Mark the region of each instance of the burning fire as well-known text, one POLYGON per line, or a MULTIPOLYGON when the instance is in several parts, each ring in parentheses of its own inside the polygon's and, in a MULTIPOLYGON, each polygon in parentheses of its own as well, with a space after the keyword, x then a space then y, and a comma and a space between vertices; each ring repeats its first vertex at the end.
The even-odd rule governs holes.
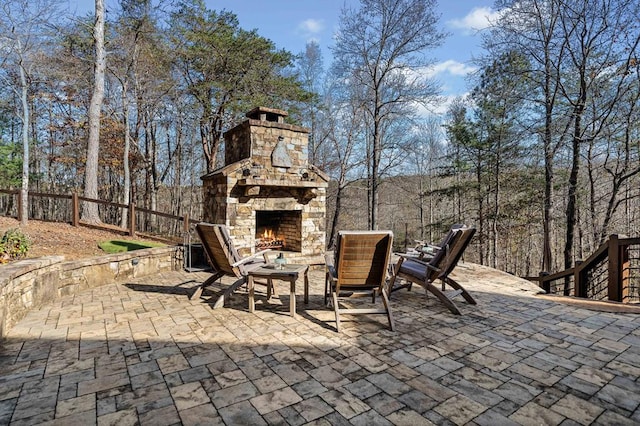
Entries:
POLYGON ((285 246, 285 242, 284 238, 276 235, 272 229, 266 228, 259 236, 259 238, 257 238, 256 245, 257 248, 282 248, 285 246))

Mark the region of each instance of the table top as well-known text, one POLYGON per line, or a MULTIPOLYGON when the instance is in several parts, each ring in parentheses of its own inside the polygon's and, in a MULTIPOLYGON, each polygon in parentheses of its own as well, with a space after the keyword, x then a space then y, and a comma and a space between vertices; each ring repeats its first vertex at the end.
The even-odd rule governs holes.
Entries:
POLYGON ((303 264, 284 264, 282 269, 280 269, 280 265, 274 264, 269 264, 255 269, 249 272, 249 275, 260 276, 268 276, 272 277, 279 276, 284 276, 289 277, 293 275, 296 275, 307 270, 310 266, 303 264))

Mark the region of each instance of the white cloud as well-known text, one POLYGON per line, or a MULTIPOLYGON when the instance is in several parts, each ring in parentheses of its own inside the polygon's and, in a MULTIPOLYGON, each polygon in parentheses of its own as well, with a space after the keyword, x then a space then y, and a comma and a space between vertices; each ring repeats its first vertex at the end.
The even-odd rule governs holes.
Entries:
POLYGON ((466 96, 466 93, 461 95, 443 95, 438 98, 438 102, 428 105, 419 104, 415 104, 414 107, 419 117, 425 118, 433 116, 440 117, 444 117, 448 111, 449 107, 453 103, 455 99, 466 96))
POLYGON ((449 74, 457 76, 465 76, 473 72, 478 68, 450 59, 443 62, 438 63, 431 67, 425 70, 424 74, 428 77, 433 77, 437 76, 441 74, 449 74))
POLYGON ((469 33, 484 29, 492 25, 500 17, 503 12, 495 11, 488 7, 478 7, 473 9, 465 16, 461 19, 454 19, 447 22, 451 27, 464 30, 469 33))
POLYGON ((313 34, 317 34, 323 31, 325 27, 324 21, 315 19, 306 19, 298 24, 297 29, 301 32, 309 35, 313 34))
POLYGON ((440 102, 428 108, 424 108, 423 114, 428 115, 444 116, 447 112, 450 106, 456 98, 460 97, 456 95, 446 95, 440 97, 440 102))

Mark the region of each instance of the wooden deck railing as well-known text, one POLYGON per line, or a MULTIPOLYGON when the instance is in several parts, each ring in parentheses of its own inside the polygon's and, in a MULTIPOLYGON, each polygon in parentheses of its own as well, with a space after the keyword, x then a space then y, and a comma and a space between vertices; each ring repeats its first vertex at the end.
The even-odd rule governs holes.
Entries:
POLYGON ((71 194, 59 194, 35 192, 28 192, 29 203, 27 212, 21 212, 21 192, 17 190, 6 190, 0 189, 0 215, 16 217, 20 221, 23 214, 27 214, 29 219, 33 219, 54 222, 65 222, 75 226, 88 226, 135 235, 142 234, 147 236, 165 240, 176 240, 191 231, 191 226, 200 221, 191 219, 188 214, 179 216, 144 208, 136 206, 135 203, 124 204, 83 197, 75 193, 71 194), (80 205, 85 202, 98 204, 100 217, 102 223, 97 225, 81 222, 80 205), (123 228, 119 225, 123 215, 127 216, 127 227, 123 228))
POLYGON ((534 279, 546 293, 580 297, 596 300, 607 300, 626 303, 633 303, 640 302, 640 238, 625 238, 614 234, 609 237, 590 257, 583 261, 578 261, 574 267, 554 274, 542 274, 534 279))

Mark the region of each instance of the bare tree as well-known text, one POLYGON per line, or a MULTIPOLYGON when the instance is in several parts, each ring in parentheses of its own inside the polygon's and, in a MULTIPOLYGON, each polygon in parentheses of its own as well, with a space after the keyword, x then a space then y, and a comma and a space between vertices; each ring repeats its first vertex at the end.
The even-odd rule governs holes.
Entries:
POLYGON ((326 99, 326 115, 321 122, 327 129, 327 137, 321 151, 316 154, 323 158, 322 162, 326 172, 334 179, 337 185, 335 194, 333 215, 329 221, 328 247, 335 247, 337 233, 340 226, 340 218, 342 210, 342 205, 346 189, 361 178, 360 172, 362 164, 359 162, 357 152, 361 142, 363 127, 361 122, 362 118, 361 106, 352 102, 339 102, 329 95, 326 99))
POLYGON ((398 179, 398 188, 407 194, 404 198, 408 200, 411 206, 411 210, 418 210, 418 236, 420 240, 434 241, 434 225, 435 221, 434 206, 436 183, 436 172, 443 149, 444 136, 441 122, 436 116, 430 116, 420 124, 411 138, 411 143, 406 145, 407 156, 405 173, 410 173, 412 179, 398 179))
MULTIPOLYGON (((86 198, 98 199, 98 168, 101 113, 102 104, 104 96, 105 74, 106 65, 104 32, 105 16, 104 0, 95 0, 95 17, 94 32, 95 54, 94 87, 89 110, 89 132, 85 176, 85 183, 84 194, 86 198)), ((97 203, 86 203, 83 207, 82 216, 84 220, 90 223, 100 223, 100 218, 97 203)))
POLYGON ((554 171, 556 155, 562 142, 555 129, 559 126, 557 115, 561 67, 560 63, 565 55, 565 41, 561 36, 560 14, 562 7, 562 0, 500 0, 496 6, 505 12, 492 29, 491 33, 483 42, 493 58, 509 51, 517 51, 528 59, 530 66, 529 77, 538 90, 531 90, 529 100, 534 107, 533 120, 530 129, 538 134, 543 146, 545 178, 544 183, 544 198, 542 216, 543 238, 543 251, 541 259, 541 270, 548 271, 553 268, 553 258, 551 246, 551 238, 553 226, 554 171))
POLYGON ((46 41, 46 32, 51 30, 57 16, 56 2, 48 0, 6 0, 0 6, 0 63, 3 68, 13 68, 17 73, 17 80, 14 73, 2 74, 2 78, 7 86, 11 87, 19 100, 20 109, 16 114, 21 122, 21 134, 23 150, 21 188, 21 205, 18 206, 21 219, 21 225, 26 225, 28 218, 28 201, 30 162, 30 138, 31 110, 29 98, 32 83, 36 78, 38 63, 37 58, 46 41))
MULTIPOLYGON (((120 0, 122 11, 114 25, 116 46, 110 51, 110 59, 108 69, 118 82, 120 88, 123 134, 123 170, 122 203, 127 205, 131 200, 131 191, 132 187, 130 158, 133 144, 133 153, 139 156, 140 130, 141 125, 150 121, 146 116, 162 108, 163 98, 172 85, 166 82, 169 68, 168 56, 158 35, 156 26, 157 18, 153 13, 151 0, 120 0), (138 119, 130 120, 135 115, 138 119), (148 107, 153 104, 156 108, 148 107), (152 68, 156 72, 149 72, 152 68)), ((149 191, 145 191, 145 200, 149 196, 154 200, 157 189, 157 180, 146 179, 149 191)), ((154 174, 150 169, 158 167, 151 158, 146 158, 145 178, 154 174)), ((121 219, 121 227, 127 227, 127 215, 123 213, 121 219)), ((147 206, 155 209, 157 204, 152 200, 147 206)))
POLYGON ((415 114, 415 105, 428 103, 433 100, 437 90, 435 84, 417 72, 431 63, 424 54, 440 44, 445 35, 437 29, 436 4, 435 0, 361 0, 359 10, 345 8, 342 12, 334 52, 336 69, 340 78, 359 88, 356 92, 360 98, 358 102, 363 106, 369 128, 367 154, 368 160, 369 228, 376 229, 378 225, 378 188, 380 184, 380 170, 381 158, 385 150, 384 131, 394 119, 415 114))
MULTIPOLYGON (((631 0, 607 0, 595 2, 586 2, 579 0, 502 0, 497 5, 503 12, 484 41, 491 58, 497 58, 501 52, 516 51, 525 57, 530 65, 527 74, 533 85, 529 93, 530 113, 523 116, 532 119, 523 126, 529 134, 537 134, 542 144, 545 177, 544 188, 542 270, 553 270, 552 234, 561 235, 562 230, 555 231, 553 208, 556 197, 564 210, 564 249, 555 251, 562 254, 564 268, 572 266, 575 256, 574 249, 583 242, 576 238, 576 230, 583 225, 582 220, 595 217, 593 207, 590 214, 581 214, 582 161, 593 159, 593 148, 602 144, 612 123, 620 123, 625 120, 620 111, 620 101, 633 92, 629 82, 638 51, 638 3, 631 0), (566 158, 567 181, 562 182, 558 180, 564 173, 558 173, 559 152, 566 158), (562 195, 564 199, 555 196, 554 191, 562 195)), ((625 171, 617 174, 617 178, 624 177, 631 168, 625 167, 625 171)), ((609 206, 616 205, 616 200, 611 200, 609 206)), ((592 163, 586 173, 592 173, 592 163)))
POLYGON ((567 61, 563 63, 567 72, 561 83, 561 92, 566 102, 570 107, 570 127, 568 132, 570 141, 571 168, 568 183, 568 194, 566 210, 566 234, 564 252, 564 267, 570 268, 574 261, 575 230, 578 216, 578 191, 580 166, 585 143, 603 137, 603 131, 612 120, 618 120, 615 111, 630 88, 629 83, 632 75, 629 71, 629 65, 637 55, 640 36, 636 31, 631 31, 630 38, 626 31, 631 28, 636 28, 637 2, 627 0, 623 1, 607 1, 599 2, 595 5, 576 0, 565 0, 561 19, 563 34, 566 41, 567 61), (597 113, 591 118, 588 113, 588 101, 593 98, 597 100, 597 113), (599 94, 602 79, 614 84, 605 93, 599 94), (622 68, 622 72, 611 74, 610 70, 612 66, 622 68), (620 43, 621 39, 625 39, 630 43, 620 43))

